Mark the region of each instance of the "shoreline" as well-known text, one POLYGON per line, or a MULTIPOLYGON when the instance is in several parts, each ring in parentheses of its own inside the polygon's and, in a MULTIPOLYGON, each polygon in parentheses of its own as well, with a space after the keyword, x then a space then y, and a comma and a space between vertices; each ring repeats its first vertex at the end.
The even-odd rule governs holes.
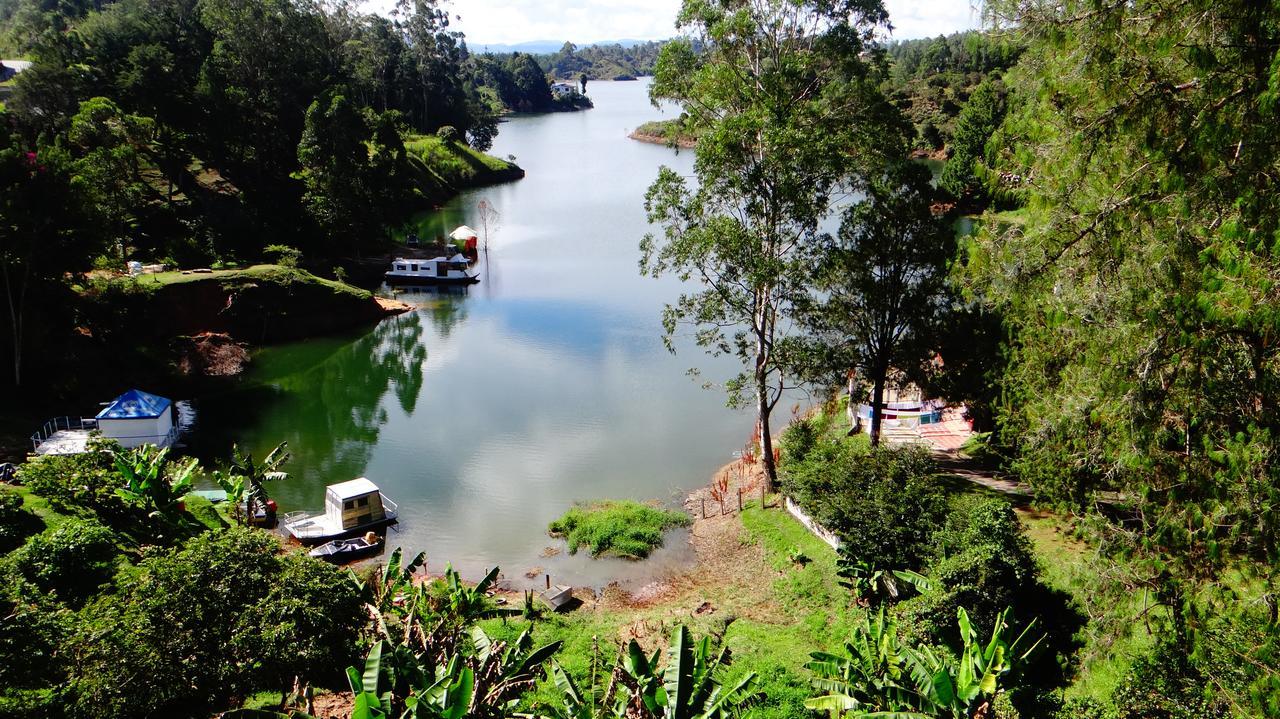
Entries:
POLYGON ((648 133, 642 133, 638 131, 633 131, 627 135, 628 138, 636 141, 683 149, 693 149, 696 145, 696 140, 686 137, 681 137, 677 138, 674 144, 665 136, 648 133))

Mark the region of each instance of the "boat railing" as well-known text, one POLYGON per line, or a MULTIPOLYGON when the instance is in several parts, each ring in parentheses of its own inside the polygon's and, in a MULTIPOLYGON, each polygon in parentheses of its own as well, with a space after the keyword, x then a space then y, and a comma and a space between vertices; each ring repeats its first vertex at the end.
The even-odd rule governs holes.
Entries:
POLYGON ((300 539, 321 536, 329 531, 323 523, 318 521, 308 524, 309 521, 322 519, 325 515, 303 511, 295 511, 284 514, 280 523, 294 536, 300 539))
POLYGON ((92 418, 63 416, 50 419, 43 424, 30 438, 33 445, 33 450, 38 450, 39 446, 59 431, 90 431, 98 429, 97 418, 92 418))
POLYGON ((398 517, 398 505, 384 494, 379 492, 385 516, 389 519, 394 519, 398 517))

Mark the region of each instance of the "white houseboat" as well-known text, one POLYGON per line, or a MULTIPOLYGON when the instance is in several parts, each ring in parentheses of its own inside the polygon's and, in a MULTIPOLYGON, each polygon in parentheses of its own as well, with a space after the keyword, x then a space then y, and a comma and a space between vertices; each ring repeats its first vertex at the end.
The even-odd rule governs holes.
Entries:
POLYGON ((359 536, 371 531, 377 531, 397 522, 398 507, 381 492, 368 478, 360 478, 328 486, 325 495, 325 507, 323 513, 291 512, 283 517, 282 526, 288 535, 307 545, 325 543, 333 540, 359 536))
POLYGON ((398 258, 392 263, 392 268, 385 273, 385 278, 388 283, 393 284, 425 285, 430 284, 471 284, 479 281, 478 275, 470 273, 468 259, 461 254, 456 254, 449 258, 439 257, 431 259, 408 259, 398 258))

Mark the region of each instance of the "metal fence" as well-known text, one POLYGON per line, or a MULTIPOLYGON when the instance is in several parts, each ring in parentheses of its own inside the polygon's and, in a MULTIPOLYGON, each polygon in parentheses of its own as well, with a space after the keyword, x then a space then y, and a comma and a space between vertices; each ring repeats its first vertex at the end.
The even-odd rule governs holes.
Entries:
POLYGON ((65 416, 49 419, 30 438, 33 445, 33 451, 38 449, 40 445, 58 432, 71 430, 88 431, 96 430, 98 426, 96 418, 72 417, 65 416))

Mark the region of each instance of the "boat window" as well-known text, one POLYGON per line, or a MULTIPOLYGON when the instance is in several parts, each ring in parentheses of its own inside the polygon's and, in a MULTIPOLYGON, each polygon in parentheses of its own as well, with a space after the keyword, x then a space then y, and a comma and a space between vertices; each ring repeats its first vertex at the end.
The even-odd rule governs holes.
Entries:
POLYGON ((439 262, 437 265, 437 277, 443 277, 447 276, 448 269, 449 267, 449 263, 443 262, 439 262))
POLYGON ((415 263, 411 265, 411 271, 415 272, 419 270, 419 265, 415 263))
POLYGON ((370 523, 372 519, 372 515, 370 513, 366 513, 361 515, 357 518, 354 526, 361 526, 370 523))
POLYGON ((353 501, 349 500, 344 503, 344 509, 349 510, 354 509, 355 505, 353 501))
POLYGON ((362 497, 358 499, 357 498, 355 506, 358 507, 364 507, 368 506, 368 497, 362 497))
POLYGON ((406 270, 406 265, 400 264, 396 265, 396 269, 402 271, 406 270))

